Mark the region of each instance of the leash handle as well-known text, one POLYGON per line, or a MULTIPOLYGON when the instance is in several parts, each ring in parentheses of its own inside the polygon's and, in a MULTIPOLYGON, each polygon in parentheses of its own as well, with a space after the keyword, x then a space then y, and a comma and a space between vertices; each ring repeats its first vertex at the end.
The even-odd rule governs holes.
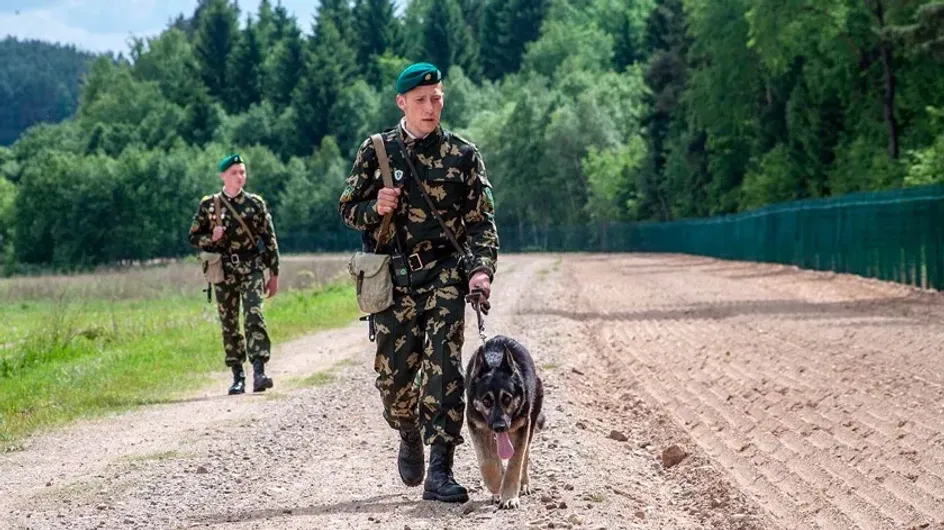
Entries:
POLYGON ((477 316, 479 336, 483 344, 485 343, 487 339, 484 322, 482 314, 484 304, 485 308, 484 308, 486 315, 490 307, 490 305, 485 297, 484 290, 476 289, 466 296, 466 301, 470 303, 475 311, 477 316))

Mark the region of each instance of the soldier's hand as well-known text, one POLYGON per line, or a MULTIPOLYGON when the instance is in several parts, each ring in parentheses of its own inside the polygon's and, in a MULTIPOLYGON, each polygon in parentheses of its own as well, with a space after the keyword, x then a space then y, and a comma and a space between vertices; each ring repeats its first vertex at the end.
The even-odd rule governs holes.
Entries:
POLYGON ((215 226, 212 233, 212 239, 211 237, 212 242, 216 242, 220 240, 223 236, 224 235, 224 231, 222 226, 215 226))
POLYGON ((383 216, 395 210, 400 192, 400 188, 390 188, 384 187, 378 191, 378 195, 375 208, 378 214, 383 216))
POLYGON ((482 291, 484 297, 488 300, 490 293, 490 281, 487 273, 480 271, 473 275, 469 282, 469 290, 472 292, 477 290, 482 291))
POLYGON ((267 294, 267 298, 271 298, 275 296, 278 291, 278 276, 272 275, 265 286, 265 290, 267 294))

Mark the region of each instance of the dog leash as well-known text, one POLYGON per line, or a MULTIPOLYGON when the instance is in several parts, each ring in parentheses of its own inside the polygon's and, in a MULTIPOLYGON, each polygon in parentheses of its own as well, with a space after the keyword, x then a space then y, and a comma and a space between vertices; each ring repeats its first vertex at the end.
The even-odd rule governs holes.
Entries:
POLYGON ((485 344, 487 339, 483 315, 483 311, 487 315, 490 308, 490 304, 484 295, 483 291, 479 289, 475 289, 470 294, 466 296, 466 301, 470 303, 476 312, 478 325, 479 336, 483 344, 485 344))

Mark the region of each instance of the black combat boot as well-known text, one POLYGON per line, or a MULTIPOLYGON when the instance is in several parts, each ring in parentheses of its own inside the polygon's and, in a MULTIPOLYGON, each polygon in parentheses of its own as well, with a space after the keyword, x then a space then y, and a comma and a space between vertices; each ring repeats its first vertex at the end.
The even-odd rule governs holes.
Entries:
POLYGON ((431 445, 428 471, 424 487, 423 500, 436 500, 455 503, 468 501, 467 489, 455 482, 452 471, 455 446, 451 444, 436 443, 431 445))
POLYGON ((228 394, 231 395, 243 394, 245 391, 245 377, 243 368, 241 364, 239 364, 231 367, 233 375, 233 383, 229 389, 228 394))
POLYGON ((265 375, 264 370, 265 359, 258 358, 253 361, 254 373, 253 392, 264 392, 265 390, 274 386, 273 380, 265 375))
POLYGON ((416 428, 399 431, 401 440, 399 449, 398 462, 398 468, 401 479, 405 485, 411 487, 418 486, 423 482, 424 474, 424 449, 420 433, 416 428))

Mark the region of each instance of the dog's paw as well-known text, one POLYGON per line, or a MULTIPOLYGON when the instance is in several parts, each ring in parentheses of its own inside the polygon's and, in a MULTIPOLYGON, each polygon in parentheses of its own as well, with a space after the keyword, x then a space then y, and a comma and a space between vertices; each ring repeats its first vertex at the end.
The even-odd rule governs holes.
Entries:
POLYGON ((499 494, 492 494, 491 497, 491 503, 494 504, 499 504, 501 500, 501 495, 499 494))
POLYGON ((520 502, 519 497, 515 496, 515 497, 500 501, 499 506, 500 509, 516 509, 520 507, 520 502))
POLYGON ((526 495, 530 495, 532 494, 532 490, 530 484, 522 484, 521 487, 520 495, 524 496, 526 495))

